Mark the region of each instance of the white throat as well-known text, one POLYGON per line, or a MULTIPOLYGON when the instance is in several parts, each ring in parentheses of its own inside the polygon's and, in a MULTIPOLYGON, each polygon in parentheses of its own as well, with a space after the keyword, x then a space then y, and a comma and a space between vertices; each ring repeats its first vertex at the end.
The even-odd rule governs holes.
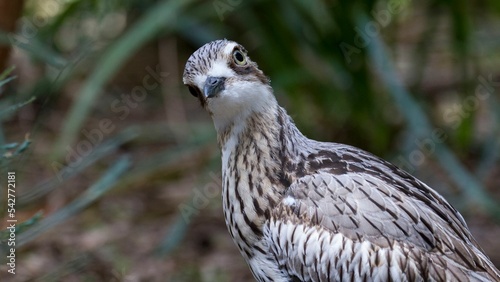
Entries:
POLYGON ((231 127, 234 135, 236 130, 244 130, 248 117, 253 114, 258 114, 269 110, 276 107, 277 102, 273 94, 270 86, 254 82, 243 81, 238 83, 238 87, 232 86, 221 92, 219 97, 215 97, 208 101, 208 108, 211 113, 214 124, 218 134, 221 134, 231 127))

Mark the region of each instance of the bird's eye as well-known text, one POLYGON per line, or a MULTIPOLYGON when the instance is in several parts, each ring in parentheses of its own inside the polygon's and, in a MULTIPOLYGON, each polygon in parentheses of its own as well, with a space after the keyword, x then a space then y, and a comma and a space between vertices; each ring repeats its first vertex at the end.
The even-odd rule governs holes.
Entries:
POLYGON ((236 64, 241 65, 245 65, 246 63, 246 58, 244 54, 239 50, 235 50, 233 53, 233 57, 236 64))
POLYGON ((195 96, 193 97, 198 97, 199 95, 199 94, 196 88, 192 86, 188 86, 188 89, 191 95, 195 96))

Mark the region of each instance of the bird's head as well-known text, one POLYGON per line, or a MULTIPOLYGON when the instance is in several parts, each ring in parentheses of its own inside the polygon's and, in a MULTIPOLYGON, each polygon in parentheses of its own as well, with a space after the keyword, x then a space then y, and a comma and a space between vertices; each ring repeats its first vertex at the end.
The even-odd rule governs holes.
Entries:
POLYGON ((271 105, 276 103, 269 80, 253 61, 249 57, 244 47, 235 42, 223 39, 207 43, 192 54, 186 64, 183 76, 183 82, 188 88, 190 93, 199 99, 202 105, 211 115, 218 130, 235 123, 253 113, 263 111, 271 105))

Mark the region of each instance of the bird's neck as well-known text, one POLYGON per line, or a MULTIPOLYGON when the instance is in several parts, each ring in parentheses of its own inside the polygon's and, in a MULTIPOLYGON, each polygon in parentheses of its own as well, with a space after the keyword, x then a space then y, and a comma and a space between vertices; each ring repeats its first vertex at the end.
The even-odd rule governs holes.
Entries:
POLYGON ((233 124, 223 132, 218 132, 218 139, 222 154, 223 190, 223 203, 226 222, 230 232, 244 256, 248 256, 251 251, 250 245, 258 241, 262 233, 262 225, 269 217, 271 209, 281 200, 286 189, 297 175, 290 171, 291 164, 296 160, 301 147, 306 146, 307 140, 297 129, 283 108, 276 105, 268 110, 251 114, 239 124, 233 124))
POLYGON ((255 169, 263 169, 258 173, 268 173, 266 176, 285 185, 285 179, 276 179, 276 177, 284 177, 283 172, 287 172, 286 161, 295 161, 299 156, 299 152, 303 152, 308 150, 310 140, 302 135, 284 109, 275 103, 265 111, 251 113, 244 119, 225 128, 222 132, 218 132, 218 143, 222 152, 223 164, 223 169, 232 166, 242 172, 251 170, 253 164, 255 169))

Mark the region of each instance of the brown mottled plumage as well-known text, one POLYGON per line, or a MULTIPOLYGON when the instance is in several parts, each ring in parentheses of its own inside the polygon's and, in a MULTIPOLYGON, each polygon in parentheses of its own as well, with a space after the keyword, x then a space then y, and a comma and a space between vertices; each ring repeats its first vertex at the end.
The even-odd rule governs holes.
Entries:
POLYGON ((500 274, 475 241, 461 216, 447 201, 425 184, 391 164, 367 152, 347 145, 318 142, 303 136, 283 109, 277 104, 267 78, 250 59, 242 46, 232 41, 218 40, 204 45, 191 56, 186 64, 183 81, 211 115, 218 134, 218 142, 222 152, 223 202, 224 214, 228 230, 258 281, 500 281, 500 274))

